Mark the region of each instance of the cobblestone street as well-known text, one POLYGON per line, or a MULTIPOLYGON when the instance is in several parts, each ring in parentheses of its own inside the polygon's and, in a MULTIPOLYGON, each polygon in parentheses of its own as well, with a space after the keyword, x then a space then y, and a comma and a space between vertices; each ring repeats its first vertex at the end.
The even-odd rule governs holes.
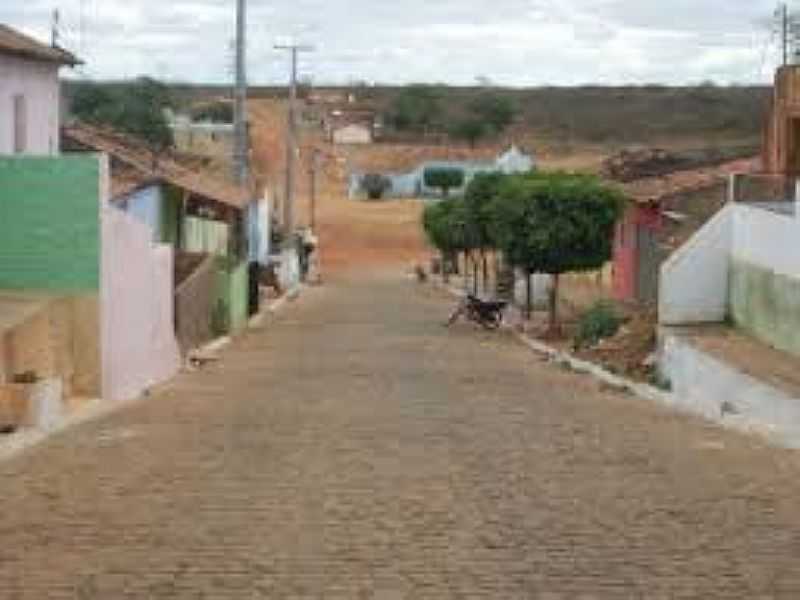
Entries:
POLYGON ((796 598, 800 597, 800 463, 796 455, 600 387, 595 381, 545 363, 505 335, 482 332, 462 323, 450 330, 441 327, 451 300, 398 276, 383 275, 341 280, 310 290, 262 329, 251 331, 202 372, 182 375, 165 389, 104 419, 66 431, 27 453, 0 464, 0 598, 320 598, 347 599, 796 598))

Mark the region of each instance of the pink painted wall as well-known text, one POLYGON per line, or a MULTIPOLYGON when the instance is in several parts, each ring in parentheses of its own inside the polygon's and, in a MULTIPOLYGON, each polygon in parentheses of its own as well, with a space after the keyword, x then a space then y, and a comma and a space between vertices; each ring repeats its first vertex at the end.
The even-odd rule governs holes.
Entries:
POLYGON ((27 119, 26 118, 27 146, 25 154, 36 155, 54 155, 59 153, 60 87, 58 77, 58 65, 30 60, 23 58, 0 54, 0 155, 14 153, 14 121, 13 98, 18 94, 25 96, 27 119))
POLYGON ((172 377, 179 371, 181 363, 180 354, 174 331, 173 268, 174 257, 171 246, 152 243, 152 233, 149 227, 107 203, 101 211, 102 241, 101 270, 101 327, 102 379, 103 397, 112 400, 124 400, 137 397, 148 388, 172 377))

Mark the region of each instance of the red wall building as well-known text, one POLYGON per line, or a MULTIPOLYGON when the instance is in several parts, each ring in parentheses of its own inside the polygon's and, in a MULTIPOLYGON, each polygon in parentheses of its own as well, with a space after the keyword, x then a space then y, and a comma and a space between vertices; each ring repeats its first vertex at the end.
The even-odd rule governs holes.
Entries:
POLYGON ((623 218, 617 226, 613 252, 613 272, 612 276, 614 297, 619 301, 632 302, 657 303, 659 270, 662 258, 657 237, 664 227, 664 220, 659 203, 630 201, 623 218))

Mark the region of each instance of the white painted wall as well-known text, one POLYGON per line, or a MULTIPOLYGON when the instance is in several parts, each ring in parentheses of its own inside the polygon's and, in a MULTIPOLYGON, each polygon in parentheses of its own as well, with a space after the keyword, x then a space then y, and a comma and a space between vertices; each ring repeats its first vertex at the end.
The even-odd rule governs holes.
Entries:
POLYGON ((800 217, 793 215, 781 214, 751 205, 737 204, 735 208, 732 254, 734 258, 790 277, 800 277, 800 217))
POLYGON ((27 135, 26 154, 37 155, 56 155, 59 151, 60 88, 58 77, 58 65, 11 56, 0 55, 0 155, 14 154, 14 96, 21 93, 26 99, 27 121, 26 125, 27 135))
POLYGON ((728 204, 662 265, 659 295, 659 319, 662 325, 676 325, 694 323, 712 323, 724 321, 727 313, 730 259, 736 211, 740 205, 728 204))
MULTIPOLYGON (((531 277, 531 292, 532 308, 536 310, 542 310, 547 308, 549 300, 550 291, 552 284, 552 276, 545 274, 533 274, 531 277)), ((515 279, 514 294, 514 303, 520 307, 525 306, 527 295, 526 276, 522 271, 517 271, 515 279)))
POLYGON ((368 144, 372 142, 372 135, 370 129, 365 126, 355 124, 351 124, 334 130, 333 135, 333 142, 336 144, 368 144))

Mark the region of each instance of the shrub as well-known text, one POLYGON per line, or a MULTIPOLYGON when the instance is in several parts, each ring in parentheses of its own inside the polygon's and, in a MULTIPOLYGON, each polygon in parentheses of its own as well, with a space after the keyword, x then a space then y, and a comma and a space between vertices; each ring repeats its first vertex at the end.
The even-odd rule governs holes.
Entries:
POLYGON ((375 173, 369 173, 364 176, 361 184, 369 199, 374 200, 378 200, 382 199, 385 193, 390 190, 392 186, 391 181, 389 178, 383 175, 375 173))
POLYGON ((598 301, 580 317, 574 343, 576 349, 596 345, 600 340, 612 337, 617 333, 624 320, 614 304, 608 301, 598 301))
POLYGON ((465 174, 462 169, 447 167, 438 167, 436 168, 429 168, 424 171, 423 176, 423 180, 426 186, 441 189, 444 197, 447 197, 450 189, 462 186, 465 180, 465 174))

